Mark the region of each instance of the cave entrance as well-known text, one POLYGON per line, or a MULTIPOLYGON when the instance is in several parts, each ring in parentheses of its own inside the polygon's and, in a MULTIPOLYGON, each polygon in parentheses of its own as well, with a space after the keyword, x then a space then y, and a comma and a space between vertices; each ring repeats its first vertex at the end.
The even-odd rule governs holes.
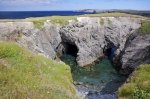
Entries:
POLYGON ((65 54, 70 55, 74 57, 77 57, 78 49, 76 45, 68 43, 65 43, 65 48, 66 46, 65 50, 66 48, 65 54))
POLYGON ((115 57, 115 52, 117 48, 115 47, 110 47, 104 50, 105 57, 106 55, 110 61, 113 61, 113 57, 115 57))

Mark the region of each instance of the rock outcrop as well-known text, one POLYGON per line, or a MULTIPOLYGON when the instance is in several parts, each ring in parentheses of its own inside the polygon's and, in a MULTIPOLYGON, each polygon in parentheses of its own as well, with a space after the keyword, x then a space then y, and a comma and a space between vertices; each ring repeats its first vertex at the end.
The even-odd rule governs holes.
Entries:
POLYGON ((57 46, 58 46, 61 41, 60 35, 59 34, 59 30, 60 26, 55 25, 48 22, 45 22, 43 28, 40 30, 35 28, 33 23, 31 22, 0 22, 0 40, 13 41, 14 41, 20 44, 20 45, 25 47, 29 49, 35 53, 42 54, 50 58, 54 59, 56 57, 56 53, 55 50, 57 46))
POLYGON ((77 55, 77 62, 80 66, 84 66, 90 64, 95 61, 99 58, 103 56, 104 56, 104 52, 103 54, 104 48, 106 49, 115 47, 117 48, 116 55, 120 55, 119 54, 123 49, 126 41, 130 34, 131 34, 137 29, 140 27, 140 20, 138 19, 127 17, 117 17, 119 18, 111 17, 104 17, 100 18, 96 17, 92 18, 88 17, 80 17, 76 19, 79 21, 74 21, 68 25, 65 26, 60 29, 60 33, 62 38, 62 41, 74 44, 75 45, 76 45, 79 51, 77 55))
POLYGON ((120 68, 120 72, 124 74, 129 74, 136 68, 141 64, 148 63, 150 63, 150 35, 138 35, 136 32, 136 35, 132 35, 129 39, 129 40, 126 45, 124 50, 120 57, 120 58, 117 63, 117 64, 120 68))
POLYGON ((134 68, 143 62, 149 62, 150 56, 150 36, 133 36, 135 37, 129 40, 129 38, 141 25, 141 19, 139 18, 127 17, 77 17, 77 20, 75 20, 69 21, 69 25, 62 26, 55 24, 50 23, 50 21, 44 22, 42 29, 38 29, 34 26, 33 22, 0 22, 0 40, 7 40, 14 41, 25 47, 29 49, 35 53, 42 54, 52 59, 56 59, 58 52, 60 57, 65 51, 63 50, 66 50, 64 45, 68 43, 76 47, 77 51, 78 50, 76 59, 78 64, 81 66, 85 66, 91 64, 95 61, 104 56, 110 52, 107 51, 112 51, 113 49, 113 55, 109 55, 113 57, 112 61, 116 62, 117 60, 117 65, 121 68, 122 72, 130 73, 134 68))

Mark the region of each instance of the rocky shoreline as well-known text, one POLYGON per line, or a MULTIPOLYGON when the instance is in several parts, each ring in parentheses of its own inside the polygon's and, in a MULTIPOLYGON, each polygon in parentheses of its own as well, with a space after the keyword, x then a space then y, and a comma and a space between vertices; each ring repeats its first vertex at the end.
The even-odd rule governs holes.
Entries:
MULTIPOLYGON (((129 74, 142 63, 150 63, 150 35, 141 35, 138 30, 141 26, 141 18, 123 17, 100 17, 102 18, 96 17, 77 17, 77 20, 69 20, 69 24, 62 26, 58 24, 51 23, 51 20, 46 21, 41 29, 35 28, 34 22, 0 22, 0 41, 10 41, 16 42, 22 46, 29 49, 33 52, 37 54, 41 54, 51 59, 57 59, 64 55, 69 53, 75 57, 75 60, 80 67, 85 67, 90 64, 92 64, 96 61, 104 57, 108 57, 108 58, 118 70, 122 74, 128 75, 129 74)), ((114 80, 106 83, 102 81, 96 85, 91 85, 93 84, 87 83, 88 84, 78 82, 75 84, 78 90, 78 94, 88 99, 103 99, 108 98, 115 99, 118 97, 115 93, 120 85, 125 81, 123 80, 114 80)))
MULTIPOLYGON (((69 50, 69 46, 67 49, 65 45, 73 45, 78 51, 76 52, 77 56, 76 60, 80 67, 81 66, 85 66, 89 64, 91 64, 99 58, 104 56, 106 50, 113 50, 115 47, 116 51, 114 53, 115 57, 112 59, 117 66, 127 74, 132 73, 130 72, 134 70, 134 68, 144 61, 138 62, 133 66, 132 67, 133 63, 129 62, 129 58, 125 57, 130 57, 135 61, 134 57, 136 53, 138 53, 141 47, 145 48, 149 46, 149 36, 140 36, 138 33, 134 39, 136 40, 130 40, 131 43, 137 41, 142 42, 141 46, 135 44, 127 44, 127 41, 132 34, 136 32, 136 30, 140 28, 141 24, 141 19, 139 18, 125 17, 100 17, 102 18, 94 17, 77 17, 77 19, 75 20, 70 20, 68 25, 60 26, 62 25, 56 24, 52 24, 49 19, 49 21, 45 22, 42 28, 43 29, 38 29, 34 26, 33 22, 0 22, 0 40, 9 40, 18 42, 20 45, 25 47, 36 53, 42 54, 52 59, 59 57, 68 50, 69 50), (131 48, 127 46, 131 46, 133 45, 133 50, 127 51, 131 48), (58 52, 60 56, 56 56, 58 55, 58 52), (134 46, 137 46, 136 49, 134 46), (127 63, 131 63, 132 64, 127 64, 127 63)), ((145 56, 144 51, 144 53, 140 55, 146 58, 143 59, 147 59, 148 56, 145 56)), ((141 58, 140 56, 138 60, 141 58)))

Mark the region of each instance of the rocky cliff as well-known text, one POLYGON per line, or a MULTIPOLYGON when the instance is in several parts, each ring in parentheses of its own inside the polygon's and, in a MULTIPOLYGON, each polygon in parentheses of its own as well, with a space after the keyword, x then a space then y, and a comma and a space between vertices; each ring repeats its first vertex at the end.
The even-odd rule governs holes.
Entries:
POLYGON ((60 29, 60 33, 62 37, 62 40, 65 42, 71 43, 76 45, 79 51, 78 50, 77 57, 77 61, 80 66, 84 66, 90 64, 95 61, 99 58, 103 56, 104 56, 104 51, 108 49, 115 48, 116 48, 116 55, 120 55, 119 54, 123 49, 126 41, 129 35, 133 33, 132 32, 140 27, 140 22, 138 19, 130 18, 126 18, 122 17, 118 18, 112 17, 92 18, 86 17, 81 17, 76 19, 78 20, 77 22, 73 22, 68 25, 63 27, 60 29))
POLYGON ((35 53, 42 54, 50 58, 54 59, 69 51, 73 46, 77 51, 73 53, 76 54, 76 59, 77 63, 81 66, 85 66, 91 64, 100 58, 101 58, 107 55, 114 63, 118 62, 117 65, 118 66, 122 69, 126 71, 130 68, 138 66, 140 63, 144 61, 149 62, 150 50, 150 37, 148 36, 137 36, 129 40, 130 36, 138 29, 140 28, 141 24, 141 19, 139 18, 127 17, 100 17, 102 18, 96 17, 77 17, 77 19, 75 20, 69 20, 69 24, 61 26, 62 25, 52 23, 49 21, 44 22, 42 29, 35 28, 33 22, 0 22, 0 40, 6 40, 15 41, 19 43, 21 45, 29 49, 35 53), (133 65, 136 61, 138 61, 137 63, 133 65), (133 58, 134 56, 134 60, 132 60, 133 58))
POLYGON ((132 72, 135 68, 139 66, 139 64, 143 64, 150 63, 150 35, 140 35, 136 33, 135 34, 133 33, 129 38, 127 42, 126 43, 124 50, 123 50, 121 54, 120 52, 120 57, 118 57, 118 61, 116 57, 116 61, 115 59, 116 62, 116 65, 119 66, 120 70, 120 72, 124 74, 128 74, 132 72))
POLYGON ((21 45, 29 49, 35 53, 42 54, 50 58, 54 59, 56 57, 56 53, 55 50, 57 46, 58 46, 61 41, 61 38, 59 33, 59 29, 60 27, 56 25, 54 25, 50 23, 45 22, 45 23, 42 30, 35 28, 33 22, 0 22, 0 39, 2 40, 11 41, 15 41, 19 43, 21 45))

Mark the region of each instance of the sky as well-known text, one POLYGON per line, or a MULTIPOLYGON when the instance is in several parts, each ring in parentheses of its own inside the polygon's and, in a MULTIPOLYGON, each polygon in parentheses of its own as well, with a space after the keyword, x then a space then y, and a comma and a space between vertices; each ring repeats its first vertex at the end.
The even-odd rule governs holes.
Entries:
POLYGON ((90 9, 102 9, 100 10, 109 9, 124 9, 141 10, 150 10, 150 0, 0 0, 0 11, 48 11, 52 10, 56 11, 61 10, 73 10, 90 9))

